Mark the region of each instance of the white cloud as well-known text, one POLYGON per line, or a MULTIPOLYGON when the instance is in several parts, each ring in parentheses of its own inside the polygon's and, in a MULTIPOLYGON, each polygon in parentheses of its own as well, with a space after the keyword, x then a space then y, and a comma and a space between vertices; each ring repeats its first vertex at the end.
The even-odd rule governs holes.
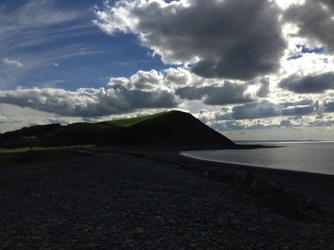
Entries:
POLYGON ((175 107, 177 103, 173 93, 167 90, 146 91, 136 90, 131 90, 121 86, 112 86, 107 89, 80 88, 74 91, 67 91, 62 89, 48 88, 23 88, 10 91, 0 91, 0 103, 16 105, 22 107, 26 107, 50 113, 66 116, 77 116, 81 117, 100 116, 123 113, 133 112, 138 109, 149 108, 170 108, 175 107))
POLYGON ((275 1, 280 8, 285 9, 291 6, 292 5, 303 5, 305 2, 305 0, 275 0, 275 1))
POLYGON ((1 113, 0 120, 1 125, 0 128, 0 133, 14 130, 19 129, 25 126, 40 124, 48 124, 50 118, 55 117, 50 114, 27 108, 21 108, 17 106, 5 104, 0 104, 0 109, 1 113))
POLYGON ((6 122, 7 120, 7 118, 1 115, 0 116, 0 124, 6 122))
POLYGON ((106 2, 102 10, 96 11, 97 19, 93 22, 105 32, 111 35, 117 35, 117 32, 130 33, 137 35, 143 45, 151 49, 153 54, 160 55, 163 62, 169 64, 195 64, 193 70, 196 74, 209 78, 251 79, 258 76, 275 72, 279 67, 279 60, 283 54, 285 44, 278 19, 279 9, 274 2, 258 0, 254 0, 245 4, 243 0, 225 1, 213 0, 208 2, 197 0, 188 1, 184 0, 166 2, 162 0, 135 1, 131 0, 116 1, 113 6, 106 2))
POLYGON ((8 65, 11 65, 21 68, 25 66, 19 61, 21 60, 15 59, 11 59, 5 58, 4 57, 3 62, 8 65))
POLYGON ((71 11, 62 10, 55 8, 53 1, 45 0, 33 0, 25 2, 9 14, 8 16, 6 12, 6 8, 1 8, 0 11, 2 18, 0 18, 3 24, 8 24, 4 27, 10 27, 13 31, 14 29, 29 28, 43 26, 43 27, 53 25, 70 21, 77 17, 77 15, 75 12, 71 11), (16 26, 9 26, 15 23, 16 26))

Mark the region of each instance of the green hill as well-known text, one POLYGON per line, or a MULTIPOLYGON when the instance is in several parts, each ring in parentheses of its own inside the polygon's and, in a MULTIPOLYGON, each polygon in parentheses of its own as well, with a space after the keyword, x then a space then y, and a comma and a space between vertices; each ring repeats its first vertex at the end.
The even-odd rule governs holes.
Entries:
POLYGON ((234 143, 224 136, 205 125, 190 114, 178 111, 170 111, 142 117, 94 123, 75 123, 64 126, 58 124, 44 125, 40 125, 5 133, 0 136, 0 147, 6 148, 34 146, 62 146, 91 144, 98 145, 146 145, 161 146, 166 145, 170 146, 175 145, 211 146, 230 147, 236 146, 234 143))
POLYGON ((170 111, 172 112, 161 113, 154 116, 149 116, 134 124, 133 125, 124 127, 116 133, 107 138, 118 143, 152 144, 156 145, 160 144, 167 145, 213 145, 230 146, 235 144, 224 136, 205 125, 190 114, 178 111, 170 111))

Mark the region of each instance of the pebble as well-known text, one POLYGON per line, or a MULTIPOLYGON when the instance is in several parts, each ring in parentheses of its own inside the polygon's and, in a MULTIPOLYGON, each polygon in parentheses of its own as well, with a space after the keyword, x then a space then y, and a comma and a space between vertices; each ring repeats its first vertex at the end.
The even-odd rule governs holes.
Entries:
POLYGON ((146 159, 139 159, 117 154, 98 154, 89 158, 65 160, 58 163, 48 164, 29 168, 7 169, 0 169, 1 179, 11 175, 20 180, 30 176, 39 176, 28 181, 18 183, 14 185, 0 186, 0 248, 7 249, 215 249, 334 249, 334 225, 330 223, 310 223, 298 221, 283 217, 267 209, 258 207, 253 196, 241 193, 222 184, 203 177, 146 159))
POLYGON ((138 227, 136 229, 136 233, 139 234, 141 234, 145 232, 146 231, 142 228, 138 227))

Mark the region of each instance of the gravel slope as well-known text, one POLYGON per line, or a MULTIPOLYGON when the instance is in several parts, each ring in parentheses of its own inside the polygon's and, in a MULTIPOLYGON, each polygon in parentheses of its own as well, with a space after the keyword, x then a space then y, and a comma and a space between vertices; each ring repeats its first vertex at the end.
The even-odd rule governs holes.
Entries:
POLYGON ((301 222, 280 216, 269 210, 257 206, 254 197, 237 191, 226 185, 202 178, 189 171, 177 170, 174 165, 160 164, 151 160, 116 154, 98 154, 92 157, 67 160, 33 167, 0 168, 0 249, 7 249, 334 249, 334 224, 301 222))

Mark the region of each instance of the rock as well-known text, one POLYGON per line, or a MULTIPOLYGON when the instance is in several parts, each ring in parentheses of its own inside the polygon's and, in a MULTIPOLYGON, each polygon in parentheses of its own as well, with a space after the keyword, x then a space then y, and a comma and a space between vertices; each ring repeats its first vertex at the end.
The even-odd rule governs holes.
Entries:
POLYGON ((216 168, 208 167, 201 167, 197 169, 197 172, 201 175, 205 177, 209 177, 210 173, 216 170, 216 168))
POLYGON ((237 181, 241 184, 248 186, 252 183, 253 180, 255 180, 255 175, 254 177, 253 173, 246 171, 237 171, 235 172, 237 181))
POLYGON ((308 201, 304 194, 299 192, 300 193, 287 193, 287 194, 290 198, 294 200, 297 206, 297 219, 304 221, 308 221, 310 222, 320 220, 325 220, 324 215, 322 211, 318 205, 313 201, 308 201))
POLYGON ((262 204, 268 206, 272 209, 277 213, 281 215, 295 219, 297 219, 297 216, 298 208, 295 200, 285 195, 261 195, 258 199, 262 204))
POLYGON ((287 193, 285 194, 275 194, 265 195, 263 194, 258 197, 258 201, 274 210, 277 213, 284 216, 303 221, 311 222, 320 221, 326 221, 323 213, 319 207, 312 201, 307 201, 304 195, 301 193, 296 194, 292 193, 287 193))
POLYGON ((200 173, 203 177, 208 177, 209 175, 209 171, 207 170, 205 170, 200 173))
POLYGON ((295 200, 285 196, 273 196, 276 201, 275 203, 278 204, 274 208, 279 214, 292 218, 297 218, 297 214, 298 208, 295 200))
POLYGON ((308 201, 308 209, 318 213, 321 214, 323 214, 323 212, 319 206, 313 201, 308 201))
POLYGON ((297 219, 303 221, 311 222, 320 221, 325 221, 324 215, 315 211, 311 210, 298 209, 297 214, 297 219))
POLYGON ((215 172, 215 178, 216 180, 227 184, 231 184, 231 183, 235 182, 236 178, 236 173, 232 171, 226 170, 219 170, 215 172))
POLYGON ((144 229, 140 227, 137 227, 135 230, 137 234, 141 234, 144 233, 144 229))
POLYGON ((279 184, 273 181, 266 181, 255 179, 254 179, 249 186, 249 190, 252 194, 259 195, 270 195, 283 194, 284 192, 284 188, 279 184))

